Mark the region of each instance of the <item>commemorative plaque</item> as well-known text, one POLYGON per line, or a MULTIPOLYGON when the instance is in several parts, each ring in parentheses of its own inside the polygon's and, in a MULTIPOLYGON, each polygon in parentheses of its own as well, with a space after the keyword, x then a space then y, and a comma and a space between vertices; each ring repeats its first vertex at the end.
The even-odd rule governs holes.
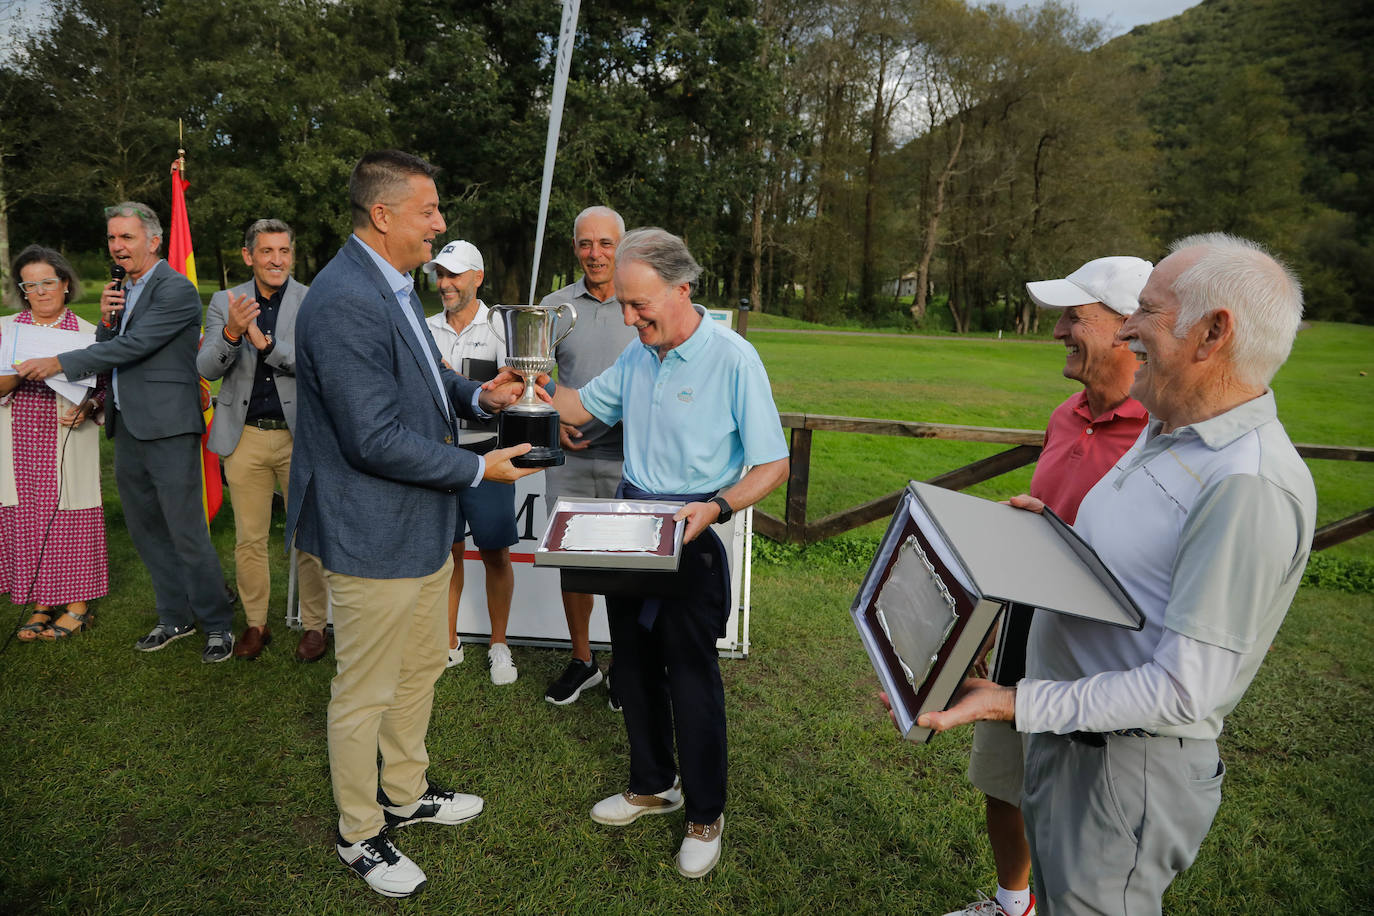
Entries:
POLYGON ((678 569, 685 523, 673 520, 683 504, 650 500, 571 498, 559 498, 549 518, 548 525, 535 552, 535 565, 568 568, 671 572, 678 569))
POLYGON ((929 740, 932 731, 915 724, 921 713, 946 708, 1004 610, 1013 602, 1133 629, 1143 626, 1143 614, 1090 547, 1072 529, 1049 510, 1039 514, 914 481, 903 495, 850 612, 903 736, 916 743, 929 740))

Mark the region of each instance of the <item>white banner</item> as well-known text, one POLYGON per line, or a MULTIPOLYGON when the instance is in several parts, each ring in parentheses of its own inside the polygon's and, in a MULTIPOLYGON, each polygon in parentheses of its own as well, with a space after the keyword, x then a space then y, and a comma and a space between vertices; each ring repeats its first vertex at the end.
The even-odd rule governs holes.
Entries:
MULTIPOLYGON (((547 515, 543 493, 544 474, 527 475, 516 482, 517 528, 521 539, 511 550, 516 582, 507 632, 509 642, 518 645, 570 646, 561 597, 559 572, 556 568, 534 566, 534 550, 546 527, 547 515)), ((734 515, 729 523, 714 527, 727 549, 730 563, 731 611, 725 636, 717 642, 721 656, 744 657, 749 652, 750 550, 752 539, 752 508, 734 515)), ((464 641, 486 642, 490 632, 485 593, 485 569, 475 548, 469 542, 464 561, 464 587, 459 606, 458 631, 464 641)), ((610 639, 603 597, 596 596, 590 627, 590 639, 597 648, 608 648, 610 639)), ((299 609, 296 602, 294 551, 288 590, 287 625, 299 629, 299 609)))

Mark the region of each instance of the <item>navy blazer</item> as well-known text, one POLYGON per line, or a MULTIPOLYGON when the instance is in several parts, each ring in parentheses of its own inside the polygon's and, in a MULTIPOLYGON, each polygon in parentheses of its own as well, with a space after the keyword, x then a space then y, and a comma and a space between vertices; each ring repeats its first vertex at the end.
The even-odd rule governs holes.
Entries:
POLYGON ((441 358, 429 334, 418 341, 386 281, 359 240, 351 238, 311 284, 297 318, 295 338, 297 401, 285 541, 319 557, 327 570, 351 576, 378 579, 423 577, 440 569, 449 554, 457 521, 459 490, 472 484, 481 459, 457 446, 457 417, 475 418, 470 404, 478 385, 439 365, 441 378, 457 416, 449 419, 421 348, 428 348, 437 366, 441 358))
MULTIPOLYGON (((229 294, 257 296, 256 280, 250 278, 247 282, 212 296, 206 314, 204 334, 196 361, 198 371, 207 381, 223 377, 207 443, 208 449, 222 456, 229 456, 235 450, 241 438, 259 359, 259 352, 244 337, 236 344, 229 343, 222 334, 227 323, 229 294)), ((274 370, 273 380, 288 428, 294 428, 296 399, 294 329, 298 309, 309 288, 291 277, 286 285, 280 304, 275 327, 274 346, 264 361, 274 370)))
MULTIPOLYGON (((161 259, 151 270, 134 308, 119 335, 102 324, 97 326, 96 342, 89 347, 60 354, 59 360, 67 377, 77 379, 119 368, 120 421, 135 439, 150 440, 188 433, 201 434, 205 428, 200 402, 199 376, 196 370, 196 353, 200 335, 201 303, 197 290, 189 280, 161 259)), ((114 436, 115 424, 106 423, 107 436, 114 436)))

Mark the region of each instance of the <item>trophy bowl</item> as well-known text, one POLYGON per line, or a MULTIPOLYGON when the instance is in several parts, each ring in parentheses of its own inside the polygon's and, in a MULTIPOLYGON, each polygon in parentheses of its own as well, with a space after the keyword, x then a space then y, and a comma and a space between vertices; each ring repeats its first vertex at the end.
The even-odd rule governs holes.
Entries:
POLYGON ((532 445, 530 452, 512 459, 512 464, 521 468, 558 466, 564 463, 564 453, 560 445, 558 413, 554 408, 539 399, 535 392, 535 380, 539 374, 551 372, 555 365, 554 348, 571 331, 577 320, 575 307, 569 302, 555 307, 528 305, 491 305, 487 323, 506 344, 508 365, 523 376, 526 389, 519 400, 500 413, 498 427, 498 447, 505 448, 526 442, 532 445), (554 333, 565 309, 571 317, 566 326, 556 337, 554 333))

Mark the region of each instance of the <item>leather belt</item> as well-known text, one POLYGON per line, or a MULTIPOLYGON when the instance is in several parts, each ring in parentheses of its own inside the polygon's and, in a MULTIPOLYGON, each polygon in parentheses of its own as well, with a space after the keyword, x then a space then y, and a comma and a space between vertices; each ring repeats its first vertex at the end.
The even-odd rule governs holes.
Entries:
POLYGON ((1130 729, 1121 729, 1103 733, 1099 732, 1091 732, 1075 731, 1066 735, 1071 741, 1093 747, 1105 747, 1107 736, 1111 735, 1123 737, 1149 738, 1158 737, 1157 735, 1144 729, 1134 728, 1130 729))
POLYGON ((255 420, 246 421, 247 425, 253 426, 261 430, 289 430, 289 426, 284 419, 259 418, 255 420))

